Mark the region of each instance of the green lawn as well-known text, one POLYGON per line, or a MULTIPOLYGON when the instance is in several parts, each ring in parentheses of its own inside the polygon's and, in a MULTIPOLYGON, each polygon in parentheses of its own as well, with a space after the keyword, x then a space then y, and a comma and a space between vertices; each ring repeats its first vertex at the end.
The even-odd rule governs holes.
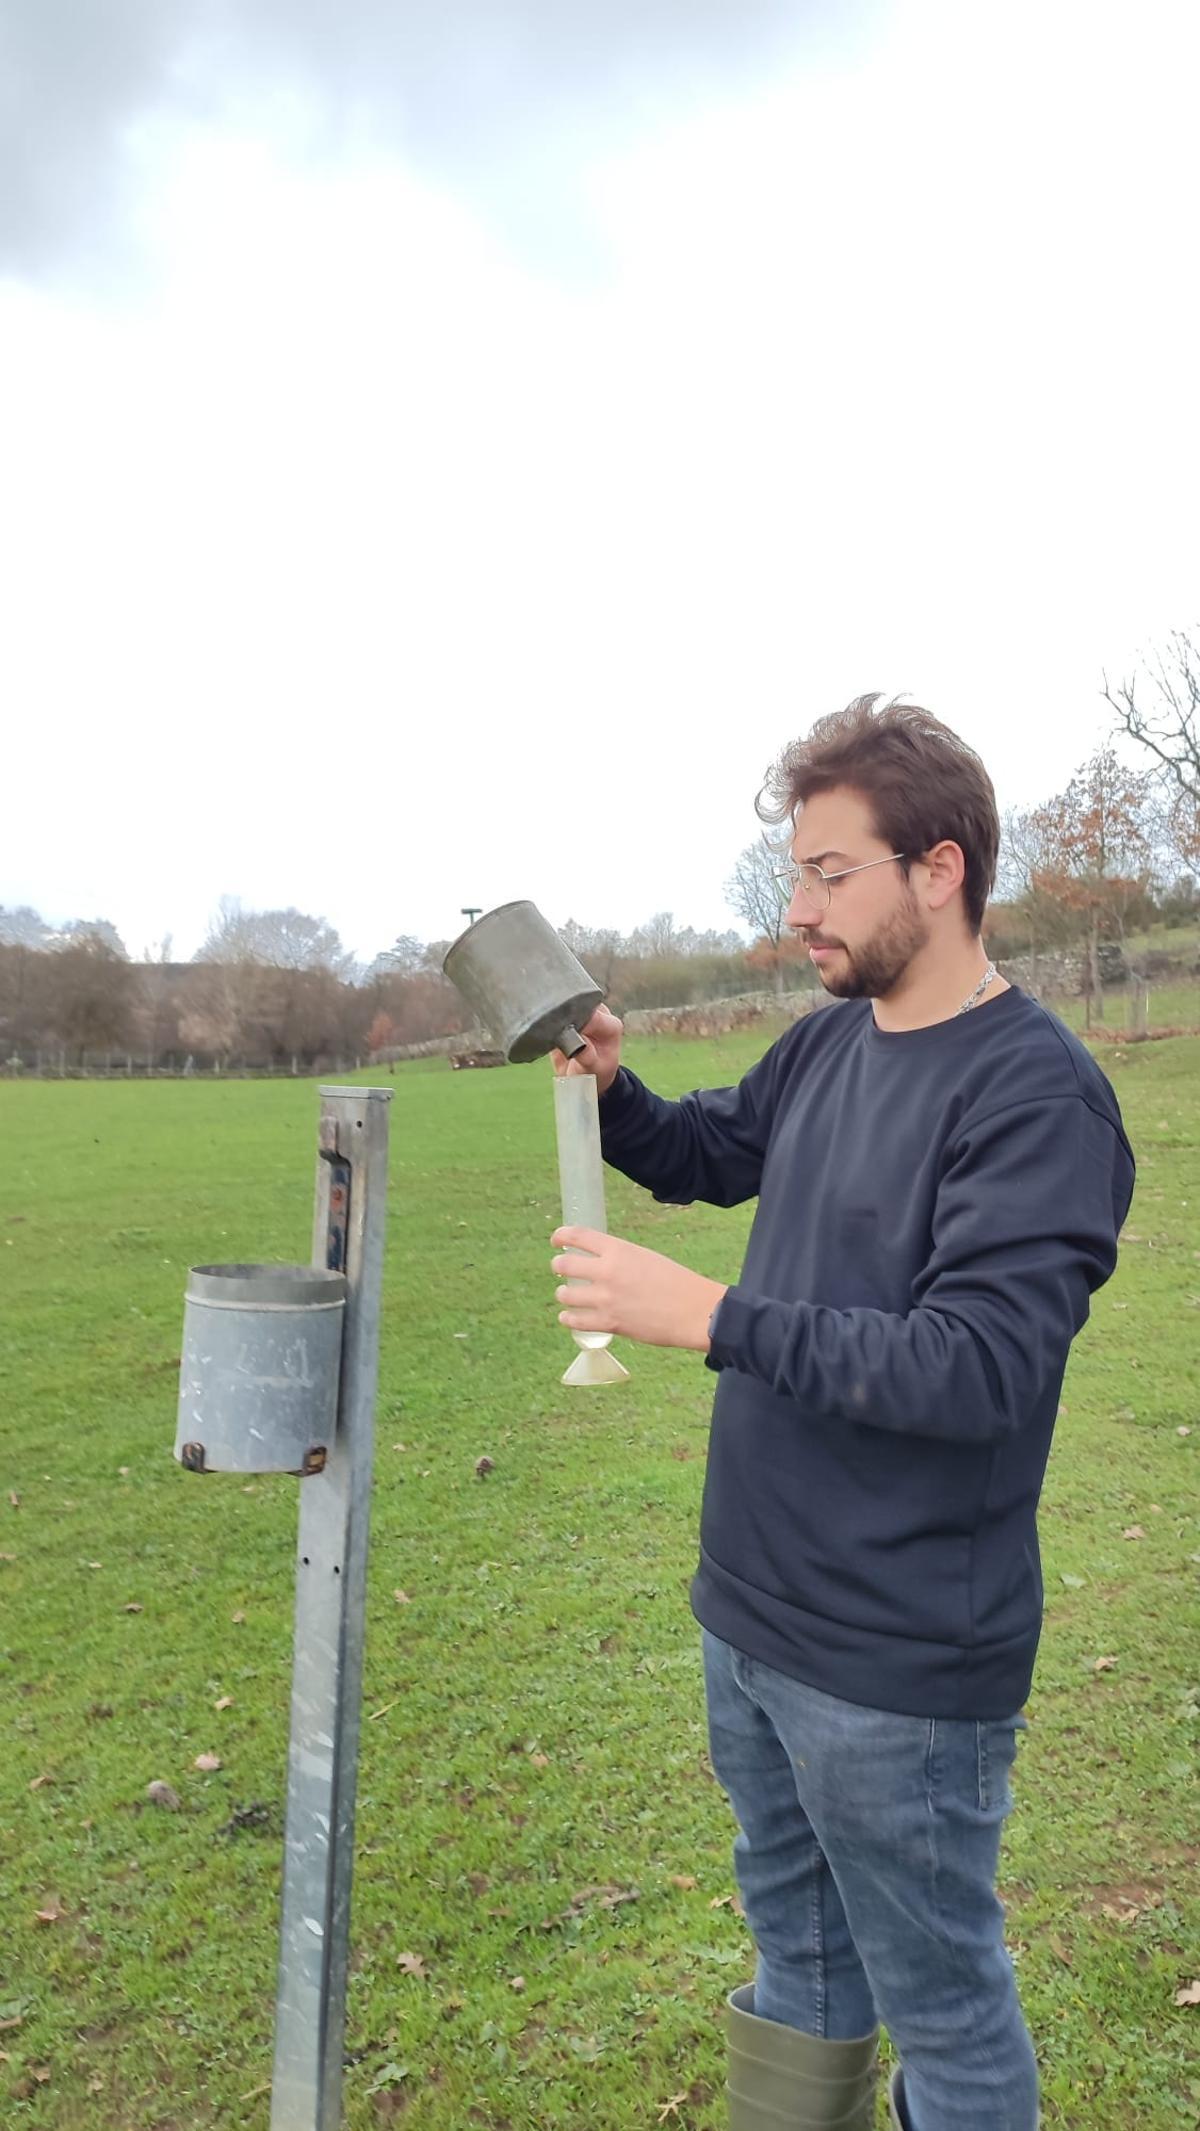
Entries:
MULTIPOLYGON (((547 1237, 558 1218, 548 1068, 459 1075, 430 1063, 395 1076, 387 1312, 378 1415, 345 2123, 420 2131, 552 2127, 713 2131, 724 2122, 719 2007, 748 1969, 744 1926, 730 1902, 730 1820, 706 1761, 697 1641, 687 1602, 712 1381, 696 1357, 627 1349, 628 1386, 573 1394, 558 1382, 573 1349, 555 1321, 547 1237)), ((171 1459, 184 1273, 189 1262, 308 1256, 317 1100, 309 1083, 0 1084, 0 1630, 7 1737, 0 1802, 0 2112, 12 2126, 158 2131, 267 2126, 298 1483, 193 1477, 171 1459), (178 1814, 145 1802, 152 1778, 179 1791, 178 1814)), ((1197 1452, 1200 1447, 1200 1038, 1105 1051, 1142 1163, 1123 1261, 1073 1359, 1043 1510, 1048 1616, 1002 1871, 1023 1988, 1044 2071, 1046 2125, 1081 2131, 1176 2131, 1200 2117, 1200 2010, 1174 2001, 1200 1969, 1200 1638, 1197 1452)), ((663 1209, 614 1178, 610 1224, 722 1278, 734 1275, 749 1213, 663 1209)), ((710 1044, 648 1039, 630 1045, 631 1061, 665 1093, 736 1077, 761 1046, 745 1035, 710 1044)))

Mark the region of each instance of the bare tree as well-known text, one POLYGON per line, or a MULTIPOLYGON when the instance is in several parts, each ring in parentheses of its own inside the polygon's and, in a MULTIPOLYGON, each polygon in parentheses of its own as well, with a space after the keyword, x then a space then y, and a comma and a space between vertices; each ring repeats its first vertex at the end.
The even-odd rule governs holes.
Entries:
POLYGON ((994 921, 1012 928, 1028 947, 1030 989, 1038 990, 1039 954, 1078 935, 1079 921, 1059 898, 1048 892, 1043 881, 1054 869, 1054 855, 1040 810, 1013 808, 1004 813, 997 878, 997 906, 993 904, 994 921))
POLYGON ((101 936, 85 933, 47 959, 47 973, 51 987, 50 1014, 52 1029, 66 1048, 80 1053, 125 1047, 131 1039, 138 988, 134 967, 101 936))
POLYGON ((1195 829, 1200 823, 1200 650, 1189 631, 1173 631, 1166 648, 1155 653, 1140 673, 1112 688, 1105 673, 1103 695, 1116 714, 1118 728, 1154 755, 1164 782, 1187 803, 1186 817, 1195 829))
POLYGON ((244 910, 237 898, 223 897, 204 941, 193 960, 212 963, 253 963, 269 968, 297 971, 325 970, 347 981, 354 974, 354 958, 342 945, 338 933, 323 917, 313 916, 292 907, 262 911, 244 910))
POLYGON ((772 968, 776 992, 782 995, 785 957, 782 948, 784 937, 784 917, 789 901, 785 884, 778 877, 784 869, 784 854, 778 842, 765 834, 741 852, 725 888, 726 903, 750 926, 753 941, 765 943, 767 963, 772 968))
POLYGON ((47 946, 52 930, 38 912, 29 906, 10 908, 0 907, 0 945, 30 949, 41 949, 47 946))

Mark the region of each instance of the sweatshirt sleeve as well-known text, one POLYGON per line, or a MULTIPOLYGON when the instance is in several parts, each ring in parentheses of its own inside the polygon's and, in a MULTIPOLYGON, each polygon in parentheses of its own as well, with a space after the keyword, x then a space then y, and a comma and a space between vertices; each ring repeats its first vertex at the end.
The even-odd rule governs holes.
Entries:
POLYGON ((757 1195, 775 1107, 779 1044, 774 1045, 735 1086, 689 1093, 676 1102, 657 1096, 624 1066, 599 1104, 602 1150, 605 1161, 650 1191, 659 1201, 681 1205, 700 1200, 728 1208, 757 1195))
POLYGON ((977 1444, 1000 1438, 1023 1426, 1046 1389, 1060 1380, 1071 1341, 1088 1317, 1091 1295, 1114 1271, 1118 1234, 1132 1195, 1133 1161, 1123 1134, 1078 1096, 1067 1095, 993 1114, 962 1129, 952 1144, 935 1202, 931 1258, 914 1287, 906 1314, 774 1299, 731 1286, 715 1312, 708 1366, 748 1373, 813 1417, 853 1421, 896 1432, 977 1444))

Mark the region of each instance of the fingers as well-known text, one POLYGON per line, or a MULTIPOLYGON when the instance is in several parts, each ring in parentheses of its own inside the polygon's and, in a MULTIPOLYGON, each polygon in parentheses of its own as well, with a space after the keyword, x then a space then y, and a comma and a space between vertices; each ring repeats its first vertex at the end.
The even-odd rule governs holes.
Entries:
POLYGON ((564 1225, 552 1233, 550 1240, 554 1247, 578 1250, 594 1255, 608 1239, 604 1233, 586 1228, 564 1225))

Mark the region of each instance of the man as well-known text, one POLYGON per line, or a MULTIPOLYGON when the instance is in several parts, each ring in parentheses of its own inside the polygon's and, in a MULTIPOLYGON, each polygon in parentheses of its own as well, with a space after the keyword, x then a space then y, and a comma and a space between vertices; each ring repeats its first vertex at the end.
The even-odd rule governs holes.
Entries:
POLYGON ((864 696, 786 751, 771 776, 764 816, 792 824, 787 924, 805 939, 825 990, 850 1004, 801 1019, 735 1087, 661 1100, 619 1064, 621 1024, 602 1006, 572 1067, 597 1075, 605 1158, 666 1202, 758 1203, 740 1281, 728 1288, 631 1242, 569 1227, 556 1232, 553 1271, 590 1285, 556 1289, 564 1325, 701 1351, 717 1378, 693 1607, 702 1626, 712 1762, 740 1824, 734 1863, 757 1957, 755 1980, 730 1998, 730 2120, 734 2131, 865 2131, 872 2122, 876 2031, 885 2022, 899 2060, 891 2091, 892 2123, 906 2131, 1033 2131, 1038 2077, 1005 1946, 994 1872, 1043 1609, 1035 1517, 1069 1346, 1114 1264, 1135 1170, 1112 1089, 1084 1046, 989 963, 980 932, 1000 841, 994 793, 979 757, 924 709, 864 696))

